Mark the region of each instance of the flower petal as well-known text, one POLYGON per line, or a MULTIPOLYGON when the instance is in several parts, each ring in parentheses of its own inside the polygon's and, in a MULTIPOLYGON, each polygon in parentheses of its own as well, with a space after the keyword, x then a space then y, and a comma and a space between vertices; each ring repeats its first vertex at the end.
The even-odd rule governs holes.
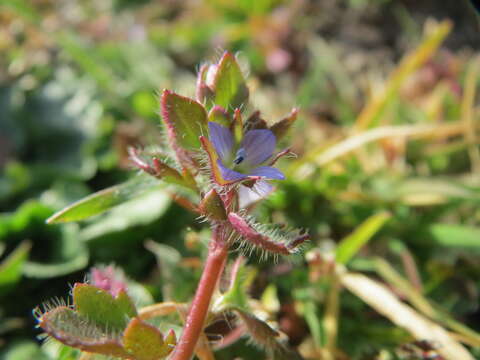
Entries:
POLYGON ((245 160, 250 166, 254 166, 262 163, 271 157, 276 145, 276 139, 274 135, 270 130, 264 129, 258 129, 254 130, 251 130, 246 133, 241 143, 241 147, 245 149, 246 154, 246 158, 245 160))
POLYGON ((210 137, 209 137, 218 155, 221 160, 225 160, 229 157, 232 150, 233 144, 234 143, 232 133, 228 128, 216 123, 212 122, 208 122, 210 137))
POLYGON ((269 179, 284 180, 285 178, 284 174, 279 170, 275 168, 268 166, 262 166, 256 168, 249 172, 248 176, 260 176, 269 179))
POLYGON ((238 193, 239 207, 241 208, 245 208, 266 197, 273 191, 274 187, 266 181, 259 180, 255 182, 255 184, 250 188, 241 184, 238 189, 238 193))
POLYGON ((236 181, 229 181, 223 178, 221 169, 220 168, 221 161, 212 143, 204 136, 200 136, 201 146, 208 156, 208 160, 209 166, 211 173, 212 180, 219 185, 222 186, 228 185, 233 183, 236 181))
POLYGON ((220 170, 222 178, 230 182, 236 182, 243 179, 247 179, 245 178, 249 177, 236 171, 230 169, 224 166, 221 160, 220 159, 216 162, 220 170))

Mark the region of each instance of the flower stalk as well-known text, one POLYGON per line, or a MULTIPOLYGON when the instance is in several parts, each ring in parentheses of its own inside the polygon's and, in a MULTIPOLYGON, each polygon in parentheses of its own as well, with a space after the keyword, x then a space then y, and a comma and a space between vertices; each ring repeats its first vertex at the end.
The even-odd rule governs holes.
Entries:
POLYGON ((212 296, 223 272, 228 254, 228 244, 222 236, 223 227, 219 226, 214 228, 212 241, 210 241, 208 254, 203 272, 195 295, 190 308, 182 335, 170 360, 191 360, 197 343, 202 332, 210 304, 212 296))

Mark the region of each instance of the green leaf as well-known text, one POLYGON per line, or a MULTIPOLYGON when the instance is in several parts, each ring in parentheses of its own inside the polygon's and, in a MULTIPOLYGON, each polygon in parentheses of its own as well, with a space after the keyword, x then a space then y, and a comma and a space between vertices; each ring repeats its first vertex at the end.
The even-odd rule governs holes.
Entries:
POLYGON ((476 251, 480 251, 480 228, 476 227, 453 224, 434 224, 429 227, 429 231, 435 242, 440 246, 452 248, 461 248, 476 251))
POLYGON ((49 335, 66 345, 78 348, 85 351, 107 355, 127 359, 132 357, 123 348, 116 334, 101 327, 99 327, 88 318, 63 305, 52 310, 41 316, 39 326, 49 335))
POLYGON ((82 220, 87 218, 104 212, 135 197, 158 184, 158 181, 152 178, 140 177, 136 177, 124 183, 108 188, 95 193, 85 198, 78 201, 64 209, 56 213, 46 220, 50 224, 82 220))
POLYGON ((215 97, 214 101, 215 105, 219 105, 228 110, 232 110, 239 107, 248 101, 248 94, 249 92, 242 72, 233 54, 225 52, 218 65, 218 68, 214 80, 215 97))
POLYGON ((28 257, 29 252, 31 248, 31 242, 25 241, 16 248, 0 265, 0 295, 7 291, 20 280, 22 273, 22 268, 24 264, 28 257))
POLYGON ((130 322, 124 333, 123 342, 125 348, 129 353, 133 355, 136 360, 158 360, 167 356, 173 349, 176 342, 175 337, 170 335, 164 342, 163 336, 157 328, 142 321, 137 318, 133 318, 130 322))
POLYGON ((179 146, 186 150, 196 150, 200 148, 199 136, 208 133, 207 128, 207 115, 203 106, 195 100, 173 93, 168 90, 164 90, 161 99, 161 111, 163 119, 166 124, 169 138, 174 146, 179 146))
POLYGON ((377 214, 370 217, 366 220, 351 234, 341 241, 336 250, 336 262, 343 264, 347 264, 350 260, 360 249, 364 245, 374 236, 391 216, 389 213, 384 212, 377 214))
POLYGON ((136 316, 136 310, 134 305, 131 300, 125 292, 121 291, 115 299, 109 292, 88 284, 84 284, 76 283, 73 289, 73 296, 75 308, 79 314, 84 316, 97 325, 109 329, 117 331, 122 331, 128 325, 128 319, 136 316))
POLYGON ((172 201, 171 195, 167 193, 160 183, 157 189, 140 194, 135 198, 116 207, 106 214, 93 219, 80 233, 79 238, 85 242, 92 241, 108 234, 126 232, 134 226, 144 226, 150 224, 164 215, 169 208, 172 201))

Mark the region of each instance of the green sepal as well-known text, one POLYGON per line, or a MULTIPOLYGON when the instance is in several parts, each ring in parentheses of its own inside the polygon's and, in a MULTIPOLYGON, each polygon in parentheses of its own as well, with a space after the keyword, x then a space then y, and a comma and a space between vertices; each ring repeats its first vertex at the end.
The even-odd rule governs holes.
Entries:
POLYGON ((223 221, 227 219, 227 215, 226 210, 224 204, 222 200, 218 194, 214 189, 211 189, 203 198, 200 204, 199 209, 202 215, 203 215, 210 219, 219 221, 223 221))

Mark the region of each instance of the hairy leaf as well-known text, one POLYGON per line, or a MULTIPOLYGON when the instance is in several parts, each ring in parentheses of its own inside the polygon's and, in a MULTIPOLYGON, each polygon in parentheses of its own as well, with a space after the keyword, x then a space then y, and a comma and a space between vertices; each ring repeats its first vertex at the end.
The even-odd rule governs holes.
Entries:
POLYGON ((120 291, 119 295, 115 298, 108 292, 92 285, 76 283, 73 289, 73 298, 75 307, 78 313, 86 317, 91 321, 99 326, 117 331, 121 331, 128 325, 128 319, 137 315, 136 309, 132 301, 124 291, 120 291))
POLYGON ((126 359, 130 359, 131 355, 124 350, 119 339, 115 333, 110 333, 99 327, 87 318, 64 306, 61 306, 48 312, 41 317, 39 326, 49 335, 66 345, 78 348, 82 350, 126 359))
POLYGON ((186 150, 194 150, 200 148, 199 136, 208 133, 207 128, 207 115, 203 106, 195 100, 173 93, 168 90, 164 90, 161 99, 161 111, 163 119, 167 126, 169 139, 174 147, 179 146, 186 150))

